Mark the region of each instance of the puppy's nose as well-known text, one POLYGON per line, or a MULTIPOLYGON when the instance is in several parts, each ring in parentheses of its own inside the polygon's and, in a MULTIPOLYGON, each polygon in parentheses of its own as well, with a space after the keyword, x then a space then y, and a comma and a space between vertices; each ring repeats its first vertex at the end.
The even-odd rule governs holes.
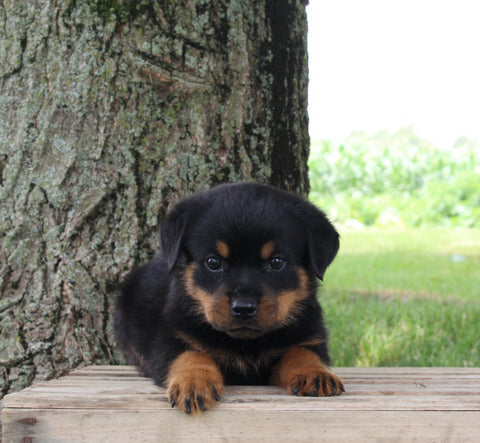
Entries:
POLYGON ((231 313, 234 318, 240 320, 247 320, 251 319, 255 317, 257 313, 258 303, 254 300, 233 299, 231 303, 231 313))

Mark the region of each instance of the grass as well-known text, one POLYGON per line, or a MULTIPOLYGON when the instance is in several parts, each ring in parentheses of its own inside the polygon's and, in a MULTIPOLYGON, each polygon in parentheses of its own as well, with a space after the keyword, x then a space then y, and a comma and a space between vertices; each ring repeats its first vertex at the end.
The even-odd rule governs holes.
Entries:
POLYGON ((460 138, 450 150, 443 150, 417 136, 411 128, 404 128, 392 133, 383 130, 372 134, 354 133, 341 144, 322 140, 312 144, 309 165, 311 189, 310 200, 328 213, 337 226, 362 226, 368 228, 358 231, 344 231, 339 255, 327 272, 321 297, 331 335, 332 355, 336 366, 480 366, 480 248, 480 141, 460 138))
POLYGON ((371 229, 343 232, 340 253, 327 272, 321 298, 331 336, 331 352, 336 366, 480 366, 480 337, 478 330, 480 315, 480 229, 451 229, 430 228, 426 229, 371 229))

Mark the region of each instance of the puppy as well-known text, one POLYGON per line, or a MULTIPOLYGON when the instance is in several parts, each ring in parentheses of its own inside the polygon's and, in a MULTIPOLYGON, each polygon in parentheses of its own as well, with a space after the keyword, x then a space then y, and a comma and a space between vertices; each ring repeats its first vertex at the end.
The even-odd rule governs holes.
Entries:
POLYGON ((322 317, 322 310, 317 300, 318 278, 323 279, 325 270, 335 257, 339 247, 339 235, 324 214, 302 198, 253 182, 219 186, 186 199, 177 205, 162 224, 160 232, 161 253, 126 278, 117 302, 115 318, 116 340, 130 364, 136 365, 142 373, 166 388, 169 401, 187 413, 195 413, 212 407, 221 397, 224 384, 272 384, 281 386, 294 395, 315 396, 339 395, 344 390, 341 380, 328 369, 330 361, 327 346, 327 334, 322 317))

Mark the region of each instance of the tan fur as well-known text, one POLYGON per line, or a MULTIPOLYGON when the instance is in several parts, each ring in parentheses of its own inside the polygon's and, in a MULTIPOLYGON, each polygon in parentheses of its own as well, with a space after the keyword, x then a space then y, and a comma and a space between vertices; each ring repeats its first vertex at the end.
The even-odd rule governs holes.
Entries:
POLYGON ((190 263, 185 270, 185 279, 184 281, 187 294, 193 299, 198 302, 198 310, 201 315, 203 315, 210 324, 224 324, 229 321, 229 304, 228 297, 223 292, 223 287, 219 288, 216 294, 211 294, 196 285, 194 278, 194 274, 197 268, 197 263, 190 263))
POLYGON ((227 258, 230 256, 230 249, 228 245, 224 242, 220 240, 216 242, 216 249, 218 253, 221 257, 226 259, 227 258))
POLYGON ((255 357, 248 358, 243 354, 237 353, 231 350, 223 348, 219 348, 205 345, 193 337, 179 331, 175 336, 188 345, 194 350, 204 352, 210 355, 218 365, 224 368, 232 369, 245 376, 250 368, 259 373, 261 367, 269 364, 275 359, 279 357, 285 352, 285 348, 279 348, 269 349, 255 357))
POLYGON ((291 394, 306 396, 322 396, 339 395, 343 390, 343 385, 341 379, 331 372, 328 368, 315 353, 307 349, 298 346, 290 349, 283 356, 274 371, 271 380, 272 384, 285 387, 291 394))
POLYGON ((176 405, 185 412, 190 413, 195 413, 200 412, 205 409, 211 409, 222 394, 224 383, 222 375, 214 360, 207 354, 203 352, 189 351, 185 351, 176 358, 170 366, 166 380, 167 392, 168 398, 172 405, 176 405))
POLYGON ((263 260, 268 260, 266 259, 270 258, 273 253, 274 249, 274 243, 273 241, 269 241, 262 246, 260 251, 260 255, 263 260))
MULTIPOLYGON (((285 347, 274 348, 266 350, 260 354, 255 358, 246 358, 244 354, 237 353, 232 350, 209 346, 203 343, 196 338, 185 333, 178 331, 175 335, 177 338, 186 344, 193 350, 199 352, 203 352, 211 356, 218 365, 224 368, 236 370, 238 373, 246 375, 249 369, 259 372, 261 367, 270 364, 284 353, 289 348, 285 347)), ((313 337, 299 344, 299 346, 316 346, 322 343, 326 342, 326 338, 313 337)))
POLYGON ((309 296, 309 278, 305 270, 301 268, 297 268, 297 273, 299 281, 298 289, 287 291, 282 291, 277 294, 278 299, 277 322, 283 326, 288 324, 296 318, 297 311, 300 302, 309 296))
POLYGON ((259 304, 258 314, 250 325, 259 330, 246 331, 243 337, 241 332, 236 332, 231 329, 239 326, 230 315, 230 303, 224 287, 220 286, 214 294, 209 293, 195 284, 194 275, 198 265, 194 262, 186 266, 184 283, 187 294, 198 303, 198 311, 215 328, 229 333, 237 338, 253 338, 257 335, 288 325, 295 320, 302 301, 309 296, 309 278, 304 268, 296 268, 299 282, 297 289, 275 293, 265 288, 259 304))

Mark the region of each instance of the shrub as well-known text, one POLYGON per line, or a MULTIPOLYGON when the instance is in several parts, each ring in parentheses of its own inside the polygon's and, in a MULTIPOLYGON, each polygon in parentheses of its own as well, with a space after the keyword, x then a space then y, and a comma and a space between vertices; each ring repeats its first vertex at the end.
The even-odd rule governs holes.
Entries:
POLYGON ((311 189, 310 199, 326 210, 334 220, 340 223, 355 221, 366 225, 389 226, 393 225, 426 226, 460 226, 469 227, 480 226, 480 143, 463 138, 459 140, 451 150, 443 150, 418 137, 410 127, 391 133, 383 131, 370 135, 355 132, 343 145, 324 141, 313 144, 309 162, 311 189))

